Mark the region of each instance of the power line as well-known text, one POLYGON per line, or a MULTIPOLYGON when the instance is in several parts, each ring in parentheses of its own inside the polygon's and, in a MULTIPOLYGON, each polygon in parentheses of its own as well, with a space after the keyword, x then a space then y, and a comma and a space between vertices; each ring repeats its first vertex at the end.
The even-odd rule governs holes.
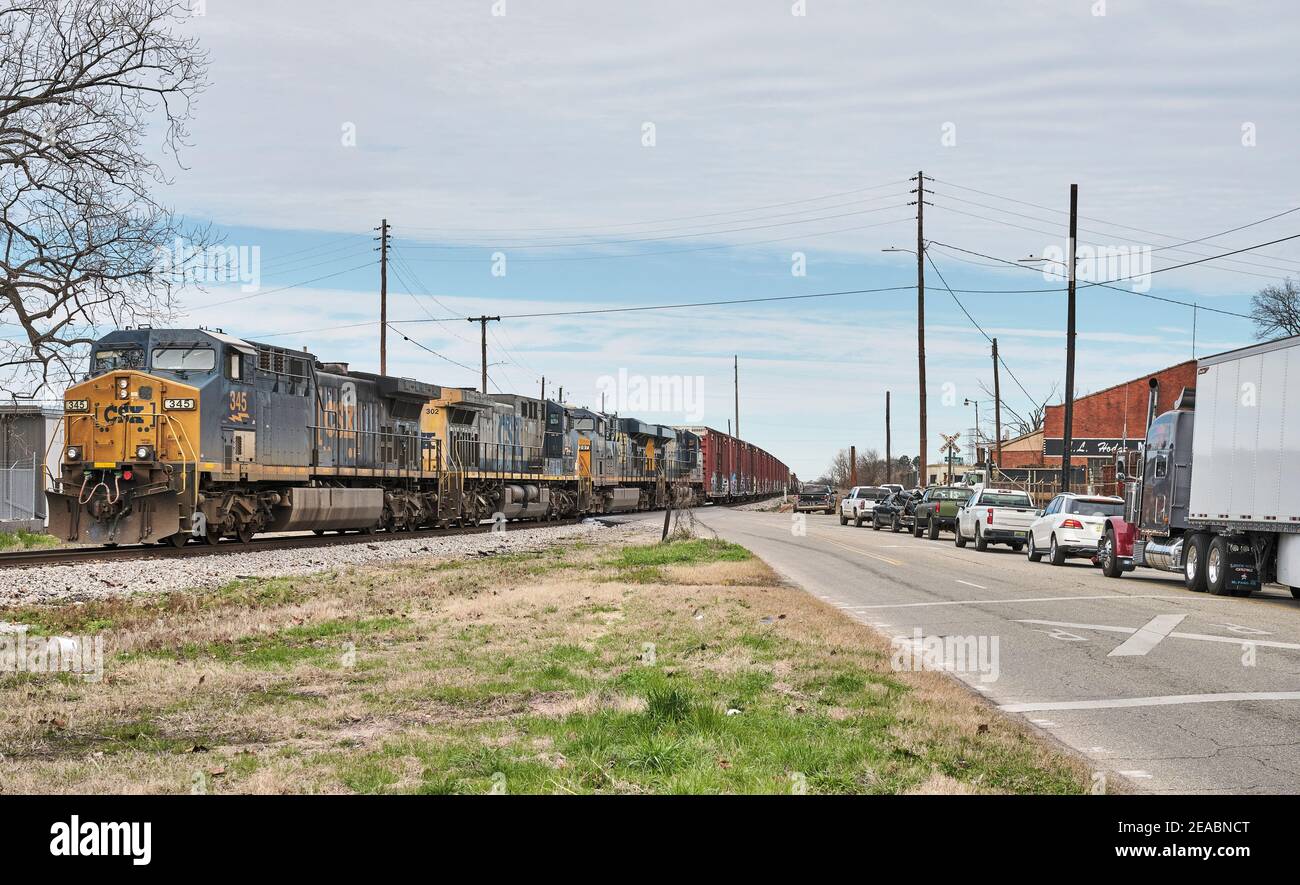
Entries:
POLYGON ((791 226, 863 215, 903 207, 907 204, 892 204, 886 206, 792 221, 732 228, 695 233, 682 233, 662 236, 623 238, 612 240, 590 240, 585 242, 569 243, 516 244, 496 245, 490 243, 462 244, 455 246, 441 246, 434 244, 411 244, 410 248, 435 249, 458 248, 462 249, 475 248, 505 250, 527 250, 549 248, 571 248, 615 246, 644 242, 655 242, 713 236, 724 234, 791 226))
MULTIPOLYGON (((853 226, 741 243, 728 243, 697 247, 622 254, 608 254, 568 256, 545 258, 511 258, 512 263, 536 263, 613 260, 647 258, 698 252, 751 247, 780 242, 799 241, 848 232, 853 232, 905 222, 914 222, 914 216, 870 224, 853 226)), ((420 258, 408 256, 407 261, 427 263, 481 263, 483 258, 420 258)))
MULTIPOLYGON (((1206 257, 1204 252, 1178 248, 1188 244, 1206 241, 1276 219, 1300 210, 1298 207, 1226 231, 1183 242, 1154 247, 1128 236, 1117 236, 1118 239, 1148 247, 1149 252, 1172 251, 1199 257, 1206 257)), ((953 200, 1030 220, 1039 221, 1046 224, 1053 224, 1052 220, 1024 214, 947 194, 940 194, 943 198, 953 200)), ((956 209, 950 206, 941 206, 949 211, 986 221, 1051 236, 1057 236, 1054 232, 1013 224, 1006 221, 956 209)), ((1238 259, 1232 263, 1278 271, 1289 274, 1295 272, 1296 268, 1280 267, 1274 265, 1238 259)), ((1278 279, 1273 275, 1259 274, 1233 268, 1220 268, 1222 270, 1270 279, 1278 279)), ((1104 231, 1081 227, 1079 230, 1102 236, 1115 236, 1104 231)), ((1084 244, 1099 248, 1097 244, 1084 244)))
MULTIPOLYGON (((639 221, 605 226, 608 227, 627 227, 681 221, 740 214, 815 202, 908 184, 906 179, 867 187, 839 192, 820 196, 753 207, 716 212, 639 221)), ((457 229, 478 232, 500 233, 519 232, 550 232, 564 230, 580 230, 580 227, 564 227, 483 228, 474 228, 462 227, 457 229)), ((446 230, 442 228, 425 228, 415 227, 408 229, 432 231, 446 230)))
POLYGON ((477 373, 479 370, 452 359, 428 347, 422 343, 416 340, 411 338, 404 333, 397 329, 393 328, 393 323, 389 321, 388 326, 405 340, 415 345, 421 349, 445 361, 469 371, 477 373))
MULTIPOLYGON (((1129 295, 1135 295, 1150 299, 1249 320, 1254 320, 1251 316, 1189 302, 1118 287, 1109 282, 1086 283, 1085 286, 1099 286, 1129 295)), ((951 249, 1000 262, 1004 264, 1038 274, 1039 271, 1018 262, 989 255, 936 241, 930 241, 930 245, 951 249)), ((1059 288, 1038 290, 1044 292, 1059 292, 1064 290, 1059 288)))
MULTIPOLYGON (((1069 214, 1064 210, 1056 207, 1048 206, 958 184, 944 180, 934 179, 940 183, 986 196, 1059 214, 1069 214)), ((1112 227, 1129 230, 1173 240, 1182 240, 1182 237, 1143 228, 1106 220, 1097 217, 1080 215, 1080 218, 1112 227)), ((1297 259, 1259 253, 1260 257, 1294 263, 1300 263, 1297 259)), ((1230 233, 1242 228, 1235 229, 1188 242, 1200 242, 1230 233)), ((1243 226, 1248 227, 1273 219, 1279 215, 1243 226)), ((1280 214, 1290 214, 1294 209, 1280 214)))
MULTIPOLYGON (((755 222, 801 215, 812 212, 820 212, 853 206, 862 207, 865 203, 898 198, 908 195, 906 191, 871 198, 808 208, 788 212, 756 216, 748 218, 649 229, 632 232, 638 235, 671 232, 681 232, 683 228, 712 227, 739 222, 755 222)), ((454 235, 450 237, 441 236, 436 238, 436 242, 420 243, 419 248, 493 248, 490 244, 468 240, 457 239, 454 235)), ((556 239, 571 239, 596 236, 589 230, 582 233, 552 235, 556 239)), ((817 218, 792 220, 789 224, 797 224, 818 220, 817 218)), ((534 243, 521 246, 528 248, 542 248, 539 244, 534 243)), ((583 245, 559 243, 551 245, 558 248, 567 245, 583 245)), ((715 231, 700 231, 697 235, 704 236, 715 231)), ((619 236, 611 236, 615 242, 619 241, 619 236)))
POLYGON ((255 292, 239 297, 217 302, 207 303, 188 309, 192 312, 244 301, 254 298, 285 291, 314 283, 373 266, 370 261, 363 264, 289 285, 269 290, 255 292))
MULTIPOLYGON (((756 303, 814 299, 851 295, 910 290, 914 289, 915 285, 904 285, 871 289, 851 290, 800 295, 734 299, 702 302, 636 306, 613 308, 600 308, 542 312, 508 315, 501 315, 501 319, 525 319, 532 318, 646 311, 756 303)), ((426 322, 421 320, 405 320, 396 322, 415 323, 426 322)))
MULTIPOLYGON (((986 340, 992 343, 993 339, 989 336, 974 318, 947 283, 927 249, 923 251, 927 260, 935 271, 945 288, 958 306, 968 319, 986 340)), ((1037 405, 1037 400, 1031 395, 999 354, 998 361, 1027 398, 1032 405, 1037 405)))

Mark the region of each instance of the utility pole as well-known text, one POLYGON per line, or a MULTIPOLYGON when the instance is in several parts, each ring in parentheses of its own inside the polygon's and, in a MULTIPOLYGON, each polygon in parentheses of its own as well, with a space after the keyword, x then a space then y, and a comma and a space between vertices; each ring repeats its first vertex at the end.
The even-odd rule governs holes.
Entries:
POLYGON ((388 224, 386 218, 381 220, 380 235, 380 338, 379 375, 386 375, 386 344, 387 322, 387 279, 388 233, 388 224))
POLYGON ((486 323, 490 321, 500 321, 500 316, 484 316, 466 318, 468 322, 478 322, 481 326, 481 361, 482 368, 481 372, 482 394, 488 395, 487 354, 487 343, 486 338, 487 330, 486 323))
POLYGON ((890 391, 887 390, 885 400, 885 420, 886 442, 886 483, 892 483, 892 462, 891 441, 890 418, 890 391))
POLYGON ((564 403, 563 390, 564 390, 561 385, 559 388, 559 397, 558 402, 562 404, 564 403))
MULTIPOLYGON (((925 245, 923 234, 923 209, 925 204, 924 173, 919 170, 916 177, 917 212, 917 289, 919 416, 919 460, 922 465, 926 465, 927 437, 927 399, 925 353, 924 310, 924 279, 925 245)), ((924 468, 918 472, 921 488, 925 487, 924 468)))
POLYGON ((546 399, 546 392, 545 379, 544 374, 541 379, 541 398, 544 402, 546 399))
POLYGON ((850 487, 856 486, 858 483, 856 453, 856 446, 850 446, 850 487))
POLYGON ((1067 344, 1061 484, 1061 492, 1070 491, 1070 482, 1076 338, 1076 252, 1078 184, 1072 184, 1070 193, 1068 293, 1067 324, 1067 344))
POLYGON ((738 376, 738 355, 733 356, 734 380, 735 412, 735 423, 736 435, 738 438, 740 434, 739 413, 738 376))
MULTIPOLYGON (((995 403, 995 449, 996 453, 995 460, 996 465, 1000 470, 1002 462, 1000 406, 999 356, 997 339, 993 338, 992 343, 993 372, 995 403)), ((990 471, 989 481, 993 480, 992 471, 990 471)))

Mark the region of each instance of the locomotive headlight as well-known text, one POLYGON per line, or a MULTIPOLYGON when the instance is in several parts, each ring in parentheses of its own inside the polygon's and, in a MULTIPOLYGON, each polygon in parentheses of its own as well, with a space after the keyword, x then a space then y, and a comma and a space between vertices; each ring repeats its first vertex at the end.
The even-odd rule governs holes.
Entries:
POLYGON ((119 398, 125 399, 129 397, 128 384, 128 378, 119 378, 117 382, 119 398))
POLYGON ((81 451, 79 447, 75 446, 71 446, 67 448, 65 455, 68 461, 75 461, 80 459, 81 451))
POLYGON ((137 447, 135 453, 137 460, 146 461, 153 459, 153 446, 142 445, 137 447))

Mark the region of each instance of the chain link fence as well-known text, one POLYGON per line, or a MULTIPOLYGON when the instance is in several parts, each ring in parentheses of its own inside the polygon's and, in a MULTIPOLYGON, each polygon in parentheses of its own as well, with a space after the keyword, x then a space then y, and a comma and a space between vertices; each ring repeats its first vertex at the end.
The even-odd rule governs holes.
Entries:
POLYGON ((33 523, 44 523, 43 486, 42 480, 43 466, 38 456, 34 454, 28 458, 0 463, 0 525, 15 524, 19 527, 27 527, 33 523))

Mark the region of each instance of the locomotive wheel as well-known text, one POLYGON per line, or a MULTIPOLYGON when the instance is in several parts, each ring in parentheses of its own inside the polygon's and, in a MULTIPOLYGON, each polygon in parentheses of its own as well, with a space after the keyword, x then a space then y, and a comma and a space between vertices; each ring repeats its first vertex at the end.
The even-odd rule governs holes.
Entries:
POLYGON ((161 543, 177 548, 185 547, 190 537, 189 532, 179 532, 164 539, 161 543))
POLYGON ((255 533, 254 529, 247 526, 242 526, 237 532, 237 537, 241 544, 246 544, 250 543, 255 533))

